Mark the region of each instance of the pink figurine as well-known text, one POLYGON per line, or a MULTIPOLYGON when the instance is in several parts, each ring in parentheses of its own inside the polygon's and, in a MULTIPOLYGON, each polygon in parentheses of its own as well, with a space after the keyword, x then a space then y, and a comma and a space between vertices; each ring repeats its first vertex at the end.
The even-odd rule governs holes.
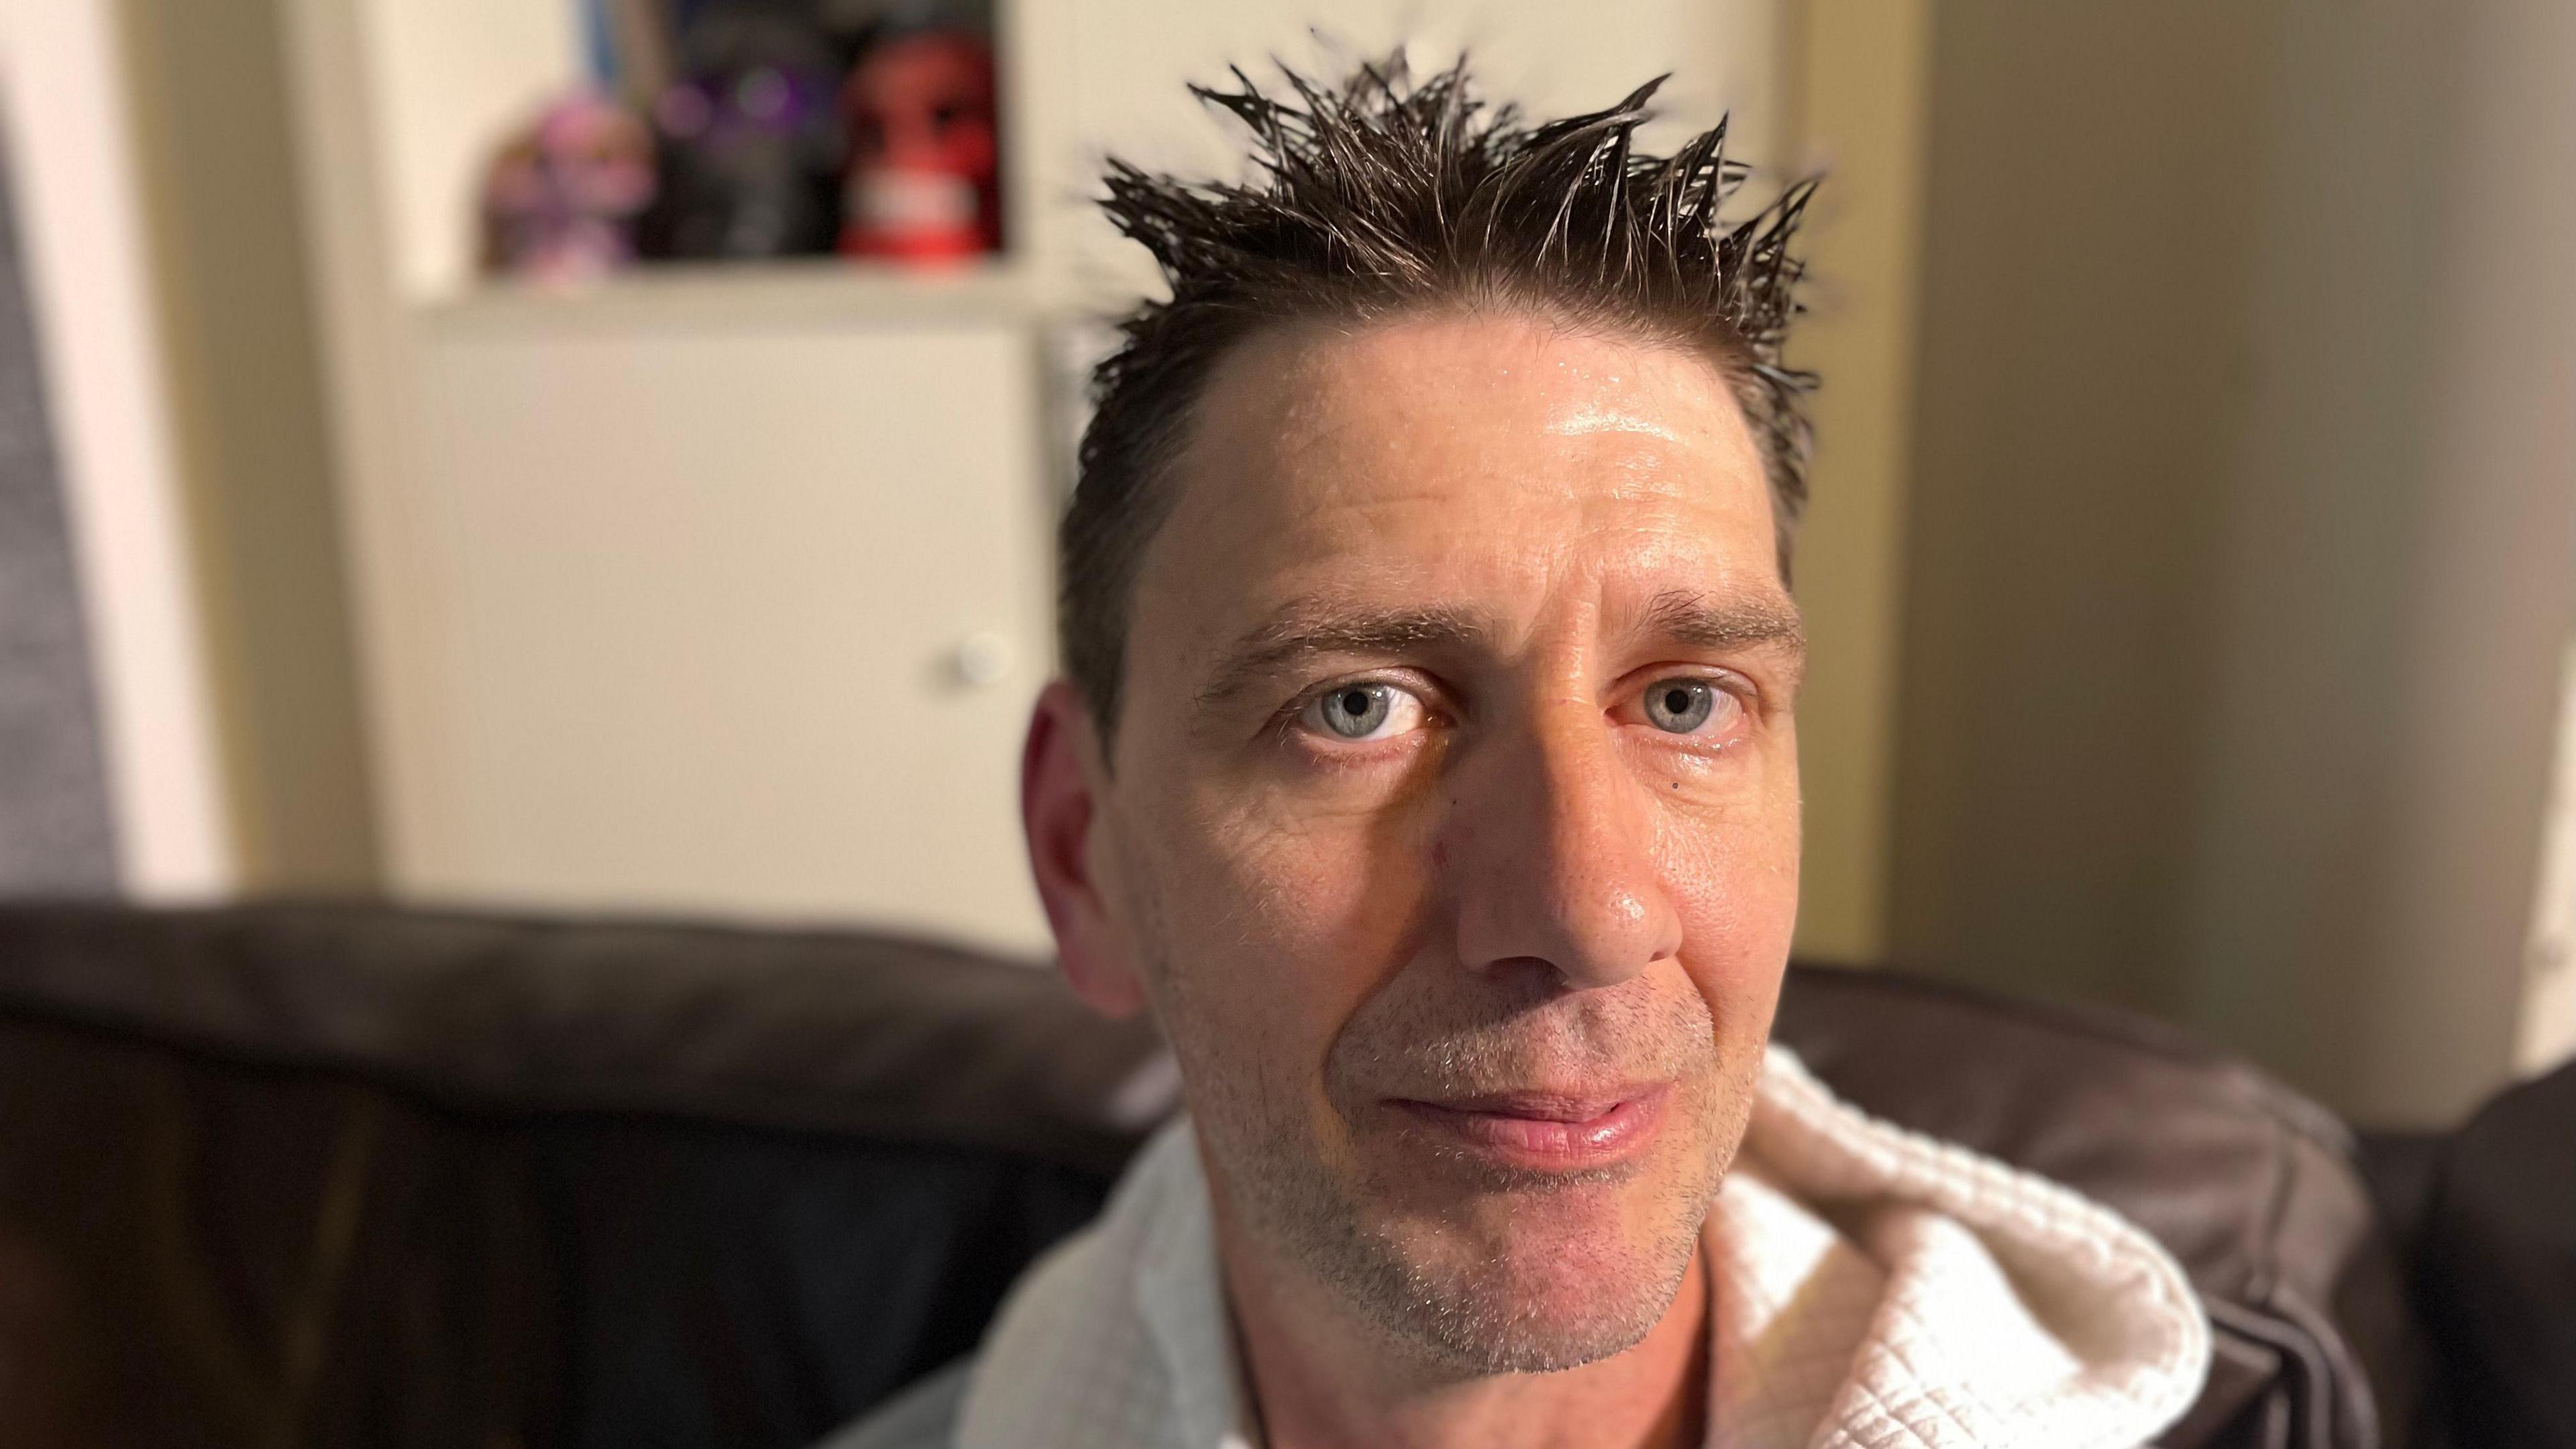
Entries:
POLYGON ((626 265, 635 257, 634 223, 655 196, 656 176, 652 135, 641 119, 622 106, 584 90, 550 104, 494 158, 487 173, 482 198, 484 268, 557 284, 580 283, 626 265))

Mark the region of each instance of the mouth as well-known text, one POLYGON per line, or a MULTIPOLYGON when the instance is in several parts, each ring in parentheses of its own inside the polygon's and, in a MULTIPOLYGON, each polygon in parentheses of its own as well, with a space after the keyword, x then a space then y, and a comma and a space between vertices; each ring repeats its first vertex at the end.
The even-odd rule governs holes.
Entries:
POLYGON ((1495 1093, 1436 1100, 1393 1098, 1386 1103, 1415 1126, 1486 1159, 1517 1168, 1545 1171, 1593 1170, 1618 1163, 1642 1153, 1661 1124, 1670 1084, 1656 1083, 1571 1093, 1540 1091, 1495 1093))

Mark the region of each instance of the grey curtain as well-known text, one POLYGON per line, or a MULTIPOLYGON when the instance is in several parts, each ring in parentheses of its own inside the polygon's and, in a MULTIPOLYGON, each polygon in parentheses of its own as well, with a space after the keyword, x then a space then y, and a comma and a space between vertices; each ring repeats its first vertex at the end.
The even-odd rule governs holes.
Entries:
POLYGON ((57 463, 44 404, 5 154, 0 147, 0 895, 103 893, 115 885, 115 857, 92 677, 57 463))

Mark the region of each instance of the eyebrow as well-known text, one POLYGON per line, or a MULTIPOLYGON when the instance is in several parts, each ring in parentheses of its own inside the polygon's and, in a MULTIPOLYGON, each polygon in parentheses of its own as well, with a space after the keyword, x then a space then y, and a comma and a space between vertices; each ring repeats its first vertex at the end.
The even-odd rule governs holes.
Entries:
POLYGON ((1789 601, 1761 597, 1717 599, 1695 591, 1673 590, 1657 595, 1642 613, 1633 633, 1638 637, 1709 650, 1766 647, 1803 655, 1806 642, 1801 614, 1789 601))
MULTIPOLYGON (((1321 655, 1402 653, 1436 646, 1454 648, 1480 643, 1489 631, 1473 614, 1457 609, 1348 610, 1310 599, 1293 602, 1234 644, 1196 697, 1202 709, 1224 704, 1291 664, 1321 655)), ((1711 651, 1762 648, 1803 656, 1806 641, 1800 615, 1792 603, 1767 599, 1715 599, 1698 591, 1670 590, 1656 596, 1641 613, 1631 633, 1640 639, 1711 651)))
POLYGON ((1472 644, 1485 636, 1483 625, 1466 611, 1449 608, 1350 611, 1307 599, 1289 604, 1235 643, 1196 698, 1202 708, 1226 703, 1292 662, 1327 654, 1380 654, 1422 649, 1428 646, 1472 644))

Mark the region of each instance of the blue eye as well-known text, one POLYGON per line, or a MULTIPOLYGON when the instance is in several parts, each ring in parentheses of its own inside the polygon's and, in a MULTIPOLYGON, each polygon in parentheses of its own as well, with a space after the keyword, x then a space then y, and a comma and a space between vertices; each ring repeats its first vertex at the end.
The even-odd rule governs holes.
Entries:
POLYGON ((1643 701, 1645 717, 1657 728, 1674 734, 1689 734, 1702 728, 1716 711, 1719 701, 1717 688, 1703 680, 1678 678, 1655 682, 1647 689, 1643 701))
POLYGON ((1423 727, 1429 720, 1428 708, 1420 696, 1400 684, 1363 680, 1335 685, 1322 694, 1310 697, 1297 714, 1297 725, 1308 733, 1340 744, 1389 740, 1423 727))
POLYGON ((1327 732, 1344 739, 1365 739, 1383 727, 1393 710, 1395 691, 1383 684, 1362 683, 1340 687, 1321 697, 1314 706, 1319 722, 1327 732))

